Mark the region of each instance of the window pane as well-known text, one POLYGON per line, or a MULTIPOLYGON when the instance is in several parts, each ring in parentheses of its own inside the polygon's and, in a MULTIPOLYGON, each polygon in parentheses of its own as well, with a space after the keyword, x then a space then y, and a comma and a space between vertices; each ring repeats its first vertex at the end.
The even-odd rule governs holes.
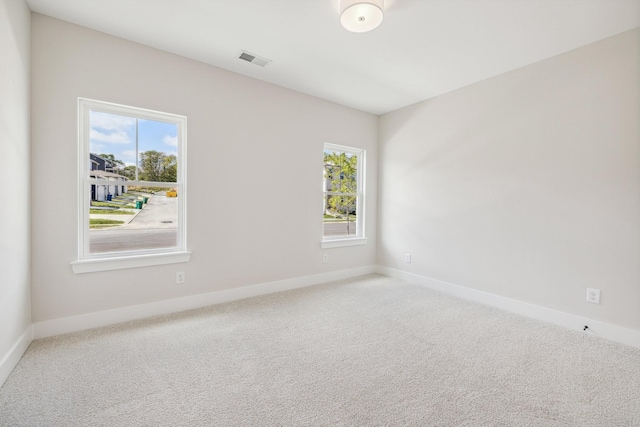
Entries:
POLYGON ((115 177, 117 180, 117 175, 126 176, 130 179, 135 179, 136 147, 135 143, 136 133, 136 118, 95 111, 90 111, 89 171, 92 178, 108 179, 115 177))
POLYGON ((90 178, 104 181, 104 183, 90 185, 89 236, 89 252, 93 254, 177 247, 178 198, 171 192, 171 188, 135 187, 128 186, 128 181, 135 180, 177 182, 177 124, 169 123, 95 111, 90 111, 90 178))
POLYGON ((324 202, 323 231, 323 236, 330 237, 352 236, 357 234, 357 218, 356 213, 357 201, 357 197, 353 196, 334 196, 324 195, 324 202))
POLYGON ((93 254, 139 250, 150 250, 162 248, 172 248, 177 246, 178 198, 180 194, 173 188, 147 187, 135 187, 127 186, 125 181, 109 181, 102 185, 91 185, 91 204, 89 214, 89 251, 93 254))
POLYGON ((357 193, 357 155, 349 153, 326 150, 324 152, 324 160, 326 191, 332 192, 357 193))
POLYGON ((138 165, 140 168, 140 180, 160 182, 176 182, 178 173, 177 166, 177 125, 173 123, 168 123, 150 120, 138 119, 138 165))

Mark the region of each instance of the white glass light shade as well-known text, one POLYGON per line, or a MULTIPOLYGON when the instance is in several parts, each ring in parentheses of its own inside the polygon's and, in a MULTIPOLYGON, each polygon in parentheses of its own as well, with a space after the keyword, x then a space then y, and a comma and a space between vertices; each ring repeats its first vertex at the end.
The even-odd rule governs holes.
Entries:
POLYGON ((341 5, 341 24, 348 30, 354 32, 366 32, 374 29, 379 26, 383 19, 383 0, 342 0, 341 5))

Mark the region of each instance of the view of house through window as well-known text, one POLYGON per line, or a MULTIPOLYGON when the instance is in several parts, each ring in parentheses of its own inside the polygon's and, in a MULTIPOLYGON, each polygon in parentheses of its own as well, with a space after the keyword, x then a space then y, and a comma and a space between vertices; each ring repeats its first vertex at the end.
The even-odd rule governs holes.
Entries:
POLYGON ((168 252, 184 249, 183 199, 184 191, 181 151, 184 147, 183 134, 187 125, 184 117, 93 101, 81 100, 81 140, 85 171, 82 175, 83 200, 81 218, 81 258, 86 258, 145 253, 168 252))
POLYGON ((362 165, 364 154, 364 150, 330 144, 325 144, 324 151, 323 189, 324 193, 323 226, 323 240, 340 239, 362 237, 363 232, 362 219, 362 165))

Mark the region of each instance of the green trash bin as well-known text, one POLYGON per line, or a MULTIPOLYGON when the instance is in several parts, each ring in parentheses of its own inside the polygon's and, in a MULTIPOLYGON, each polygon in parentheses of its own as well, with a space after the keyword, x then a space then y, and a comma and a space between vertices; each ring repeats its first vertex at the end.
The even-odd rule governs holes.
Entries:
POLYGON ((134 208, 138 209, 142 209, 142 203, 144 202, 140 201, 136 201, 136 207, 134 208))
POLYGON ((147 204, 149 199, 148 197, 144 197, 143 199, 143 203, 146 204, 147 204))

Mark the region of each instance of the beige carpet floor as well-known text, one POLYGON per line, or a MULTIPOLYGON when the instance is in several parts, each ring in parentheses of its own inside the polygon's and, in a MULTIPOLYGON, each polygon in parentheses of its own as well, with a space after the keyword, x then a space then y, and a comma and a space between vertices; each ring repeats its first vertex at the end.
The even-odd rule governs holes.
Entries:
POLYGON ((314 426, 640 426, 640 350, 454 298, 383 276, 375 275, 276 294, 191 311, 35 341, 0 390, 0 426, 314 426))

